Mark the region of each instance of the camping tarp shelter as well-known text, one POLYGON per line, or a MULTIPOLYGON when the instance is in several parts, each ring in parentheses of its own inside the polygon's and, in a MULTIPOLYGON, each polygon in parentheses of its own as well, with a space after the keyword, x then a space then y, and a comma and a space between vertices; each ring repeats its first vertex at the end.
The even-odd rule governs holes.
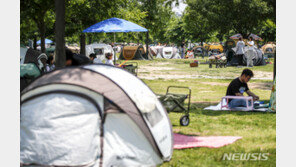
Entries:
POLYGON ((71 67, 55 70, 40 77, 25 88, 21 95, 20 128, 20 160, 21 164, 31 164, 49 166, 155 166, 165 161, 169 161, 172 157, 173 143, 172 127, 166 111, 151 89, 146 84, 136 77, 123 69, 108 65, 89 65, 77 67, 71 67))
POLYGON ((147 60, 152 59, 148 53, 148 57, 142 45, 138 45, 140 46, 124 46, 120 55, 119 59, 122 60, 147 60))

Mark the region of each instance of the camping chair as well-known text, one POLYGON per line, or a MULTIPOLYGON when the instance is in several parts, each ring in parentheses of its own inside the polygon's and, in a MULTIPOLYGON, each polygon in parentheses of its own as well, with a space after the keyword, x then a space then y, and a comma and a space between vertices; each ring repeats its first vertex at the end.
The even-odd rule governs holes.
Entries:
POLYGON ((185 116, 184 114, 180 119, 180 124, 183 126, 188 126, 189 124, 189 116, 191 97, 191 90, 189 87, 175 86, 168 86, 167 90, 165 95, 157 95, 159 99, 167 110, 168 114, 170 112, 176 111, 174 112, 184 112, 185 116), (181 94, 171 93, 170 88, 185 89, 189 90, 187 91, 189 92, 185 94, 181 94), (186 99, 188 99, 187 110, 184 106, 184 103, 186 99))
POLYGON ((129 62, 121 66, 123 68, 136 76, 137 76, 138 70, 138 63, 136 62, 129 62))

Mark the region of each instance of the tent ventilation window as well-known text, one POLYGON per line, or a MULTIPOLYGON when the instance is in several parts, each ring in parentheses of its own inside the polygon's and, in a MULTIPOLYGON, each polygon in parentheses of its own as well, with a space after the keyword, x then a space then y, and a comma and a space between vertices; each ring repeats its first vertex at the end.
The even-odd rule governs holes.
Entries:
POLYGON ((94 48, 94 51, 96 55, 103 55, 104 51, 102 48, 94 48))
POLYGON ((148 121, 153 128, 158 122, 160 122, 162 120, 163 116, 162 116, 157 108, 156 107, 153 111, 145 113, 143 113, 144 116, 148 121))

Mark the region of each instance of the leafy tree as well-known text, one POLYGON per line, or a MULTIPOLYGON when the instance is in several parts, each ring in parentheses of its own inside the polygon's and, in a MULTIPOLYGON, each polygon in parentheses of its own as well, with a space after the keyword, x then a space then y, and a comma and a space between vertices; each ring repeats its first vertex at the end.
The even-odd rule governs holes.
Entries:
POLYGON ((184 27, 186 32, 194 39, 196 39, 202 42, 202 43, 209 39, 211 34, 213 31, 209 20, 208 17, 204 17, 201 10, 199 10, 200 8, 199 3, 197 3, 193 1, 187 1, 188 5, 189 6, 185 9, 184 18, 184 23, 185 23, 184 27))
POLYGON ((31 21, 32 20, 33 20, 38 30, 41 40, 41 50, 44 54, 45 50, 45 43, 46 31, 50 29, 52 33, 53 31, 53 22, 52 17, 54 6, 54 1, 52 0, 21 0, 20 3, 21 27, 21 31, 26 30, 20 34, 25 38, 32 37, 32 34, 36 34, 34 32, 34 27, 35 27, 31 21), (33 30, 27 30, 31 28, 28 27, 33 27, 33 30), (28 32, 29 36, 24 35, 28 32), (27 29, 25 28, 23 27, 27 27, 27 29))
POLYGON ((245 38, 251 33, 259 34, 263 23, 268 19, 275 20, 275 0, 186 0, 187 6, 189 12, 195 11, 198 15, 199 20, 203 20, 201 22, 207 23, 206 25, 211 32, 218 32, 216 36, 221 41, 225 36, 229 36, 231 31, 237 33, 241 33, 245 38))

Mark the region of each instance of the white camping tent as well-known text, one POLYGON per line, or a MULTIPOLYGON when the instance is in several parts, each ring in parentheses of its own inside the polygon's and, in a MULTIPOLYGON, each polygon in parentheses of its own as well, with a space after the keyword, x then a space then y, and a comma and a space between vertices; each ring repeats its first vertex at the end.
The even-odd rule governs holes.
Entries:
POLYGON ((180 59, 180 56, 177 51, 177 48, 173 47, 162 47, 164 48, 160 48, 160 52, 158 53, 161 53, 157 55, 157 58, 174 59, 180 59))
POLYGON ((102 64, 100 65, 90 65, 79 67, 70 67, 53 71, 44 75, 37 79, 24 89, 21 95, 20 134, 20 160, 21 164, 26 165, 35 164, 40 165, 51 166, 154 166, 163 162, 171 160, 173 148, 173 138, 171 125, 165 109, 150 88, 144 84, 141 80, 123 69, 107 65, 102 64))
POLYGON ((116 57, 116 61, 118 58, 115 56, 114 51, 111 45, 109 45, 101 43, 92 43, 94 44, 86 45, 86 55, 88 58, 91 53, 94 53, 98 56, 96 57, 102 61, 106 59, 105 56, 106 53, 112 53, 113 57, 114 60, 116 57))

